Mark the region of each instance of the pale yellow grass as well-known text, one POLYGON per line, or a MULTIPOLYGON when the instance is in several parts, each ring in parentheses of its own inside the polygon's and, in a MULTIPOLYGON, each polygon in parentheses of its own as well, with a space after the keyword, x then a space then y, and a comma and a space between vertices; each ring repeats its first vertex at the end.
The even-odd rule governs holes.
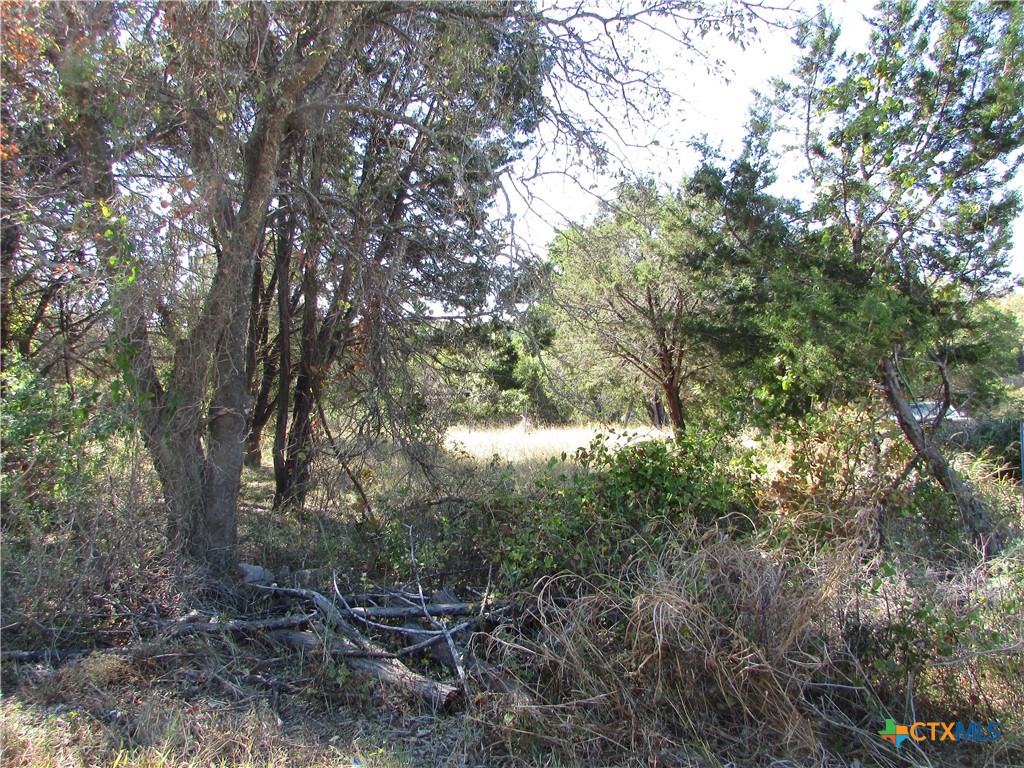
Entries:
MULTIPOLYGON (((309 720, 318 730, 306 730, 296 721, 289 730, 269 707, 257 705, 246 714, 223 704, 210 704, 202 714, 193 714, 195 708, 160 691, 155 705, 145 701, 114 720, 98 706, 78 708, 72 705, 39 707, 8 699, 0 707, 0 764, 5 768, 91 768, 96 765, 117 768, 329 768, 358 765, 367 768, 411 768, 415 763, 398 748, 377 745, 371 737, 356 737, 344 749, 345 739, 334 738, 324 744, 323 731, 330 726, 328 722, 309 720)), ((359 730, 358 723, 346 730, 359 730)))
POLYGON ((570 456, 579 448, 588 446, 597 435, 604 435, 616 443, 623 443, 632 439, 664 439, 670 436, 668 432, 652 428, 614 431, 598 426, 557 427, 484 429, 456 426, 449 430, 446 437, 446 445, 449 449, 461 451, 476 459, 486 461, 497 457, 501 460, 516 463, 534 463, 543 462, 553 457, 560 458, 562 452, 570 456))

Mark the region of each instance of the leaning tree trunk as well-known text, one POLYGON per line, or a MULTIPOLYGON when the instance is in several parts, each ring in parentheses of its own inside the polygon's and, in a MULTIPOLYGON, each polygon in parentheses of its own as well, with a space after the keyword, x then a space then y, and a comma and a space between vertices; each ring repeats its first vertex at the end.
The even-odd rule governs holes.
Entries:
POLYGON ((956 501, 965 532, 981 547, 986 558, 999 554, 1002 549, 1001 537, 982 504, 951 466, 917 420, 901 390, 895 364, 891 356, 887 355, 880 360, 878 373, 886 398, 892 407, 902 430, 918 456, 927 466, 942 488, 953 496, 956 501))

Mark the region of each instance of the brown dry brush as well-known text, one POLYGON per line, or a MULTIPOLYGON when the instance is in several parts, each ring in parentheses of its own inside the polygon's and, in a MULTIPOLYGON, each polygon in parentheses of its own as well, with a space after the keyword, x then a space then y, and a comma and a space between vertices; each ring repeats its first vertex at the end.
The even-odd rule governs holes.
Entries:
POLYGON ((161 619, 178 614, 201 582, 202 574, 167 554, 163 510, 152 476, 140 467, 138 440, 110 440, 89 474, 63 480, 71 485, 65 501, 49 504, 19 493, 16 485, 8 498, 3 523, 2 572, 2 618, 4 650, 62 650, 70 648, 120 646, 136 640, 161 619))
MULTIPOLYGON (((1024 595, 1022 559, 1003 558, 1000 580, 965 567, 957 573, 972 573, 975 597, 1002 585, 987 599, 994 610, 982 617, 962 599, 967 586, 943 587, 934 572, 909 579, 906 565, 879 546, 883 531, 881 517, 889 500, 910 478, 907 451, 897 442, 872 441, 873 425, 850 410, 791 445, 760 481, 756 531, 745 536, 683 524, 673 546, 643 553, 619 575, 558 577, 543 584, 535 614, 537 631, 511 631, 495 639, 494 653, 510 669, 519 671, 521 687, 513 694, 492 698, 487 716, 511 754, 537 750, 557 754, 566 766, 636 764, 695 766, 732 760, 741 765, 765 765, 784 759, 801 765, 902 764, 900 755, 877 736, 886 716, 909 723, 926 710, 932 719, 1019 721, 1022 632, 1011 606, 1024 595), (986 637, 971 622, 995 623, 1004 634, 986 637), (962 636, 943 641, 952 623, 960 626, 962 636), (865 647, 864 634, 877 642, 865 647)), ((998 765, 1021 759, 1020 742, 1009 738, 990 746, 972 745, 972 758, 998 765)), ((942 755, 914 758, 941 764, 942 755)))
POLYGON ((540 683, 531 687, 536 699, 509 707, 517 721, 507 726, 508 736, 525 735, 565 750, 565 759, 572 765, 611 764, 630 755, 644 756, 658 765, 700 765, 707 756, 727 754, 748 760, 768 754, 821 764, 826 760, 820 737, 821 718, 805 696, 817 676, 828 676, 830 642, 822 638, 838 586, 848 577, 843 564, 829 553, 799 565, 786 565, 767 550, 713 535, 690 538, 691 547, 680 546, 653 564, 642 563, 629 574, 596 587, 580 584, 582 594, 567 607, 557 608, 543 594, 537 615, 543 626, 534 641, 519 641, 533 654, 528 667, 539 672, 540 683))

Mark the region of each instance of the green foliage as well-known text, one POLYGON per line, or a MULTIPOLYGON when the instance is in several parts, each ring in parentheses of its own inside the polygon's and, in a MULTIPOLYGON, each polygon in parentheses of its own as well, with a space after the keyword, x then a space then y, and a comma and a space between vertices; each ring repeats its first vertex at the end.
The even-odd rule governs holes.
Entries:
POLYGON ((754 304, 760 299, 758 275, 744 266, 743 248, 722 216, 722 206, 698 184, 691 184, 672 194, 662 194, 650 180, 619 186, 615 202, 608 203, 595 223, 562 231, 551 248, 552 274, 549 302, 558 327, 557 346, 570 373, 600 386, 625 378, 633 393, 654 390, 663 398, 675 428, 683 429, 687 412, 699 406, 703 389, 723 390, 733 370, 756 352, 762 339, 751 317, 754 304))
POLYGON ((615 572, 637 558, 655 554, 676 536, 681 524, 695 522, 702 527, 714 526, 719 519, 746 508, 748 500, 743 484, 732 475, 711 439, 686 436, 677 441, 647 440, 616 446, 609 437, 598 436, 588 448, 577 450, 571 466, 552 458, 545 473, 528 492, 491 507, 499 528, 499 561, 504 577, 512 584, 525 585, 542 576, 567 571, 583 575, 615 572))
POLYGON ((780 83, 770 108, 775 124, 794 133, 816 193, 807 219, 826 241, 827 249, 851 266, 844 282, 852 289, 889 290, 897 312, 888 323, 890 344, 927 348, 969 320, 968 306, 1005 285, 1012 223, 1020 202, 1006 186, 1020 160, 1018 151, 1024 141, 1024 121, 1019 106, 1024 95, 1024 57, 1018 44, 1023 19, 1018 7, 983 3, 927 4, 884 2, 870 19, 871 36, 864 50, 846 53, 838 48, 838 30, 824 13, 803 25, 796 39, 804 51, 790 82, 780 83))
MULTIPOLYGON (((630 445, 617 452, 589 449, 591 469, 545 493, 534 493, 513 512, 527 515, 527 530, 512 539, 531 571, 511 575, 527 582, 538 577, 540 599, 558 596, 543 607, 540 632, 523 631, 508 639, 507 646, 528 649, 530 662, 518 668, 542 705, 519 708, 509 698, 500 703, 519 734, 532 733, 543 745, 552 728, 574 724, 574 732, 612 733, 606 742, 588 741, 589 764, 621 764, 650 743, 629 738, 650 728, 660 739, 699 745, 724 758, 755 766, 768 754, 811 765, 823 746, 884 766, 897 763, 876 737, 887 716, 903 720, 995 720, 1017 727, 1021 702, 1019 643, 1024 580, 1019 553, 1010 552, 980 567, 958 538, 945 494, 909 465, 913 453, 876 403, 816 409, 749 449, 757 456, 726 466, 722 448, 693 454, 717 457, 709 466, 676 453, 671 445, 630 445), (691 519, 656 514, 670 505, 661 489, 692 467, 714 478, 703 492, 734 500, 756 525, 751 529, 707 530, 719 508, 697 507, 691 519), (581 520, 565 518, 566 501, 593 500, 581 520), (617 531, 620 550, 594 551, 604 530, 617 531), (637 510, 642 526, 636 535, 636 519, 612 511, 637 510)), ((994 763, 1011 764, 1019 746, 1008 740, 985 754, 994 763)))
POLYGON ((982 302, 971 307, 963 318, 955 322, 956 327, 940 347, 941 352, 955 374, 951 383, 954 403, 969 403, 970 408, 976 412, 990 410, 1004 403, 1008 394, 1009 384, 1024 351, 1024 326, 1013 314, 994 302, 982 302))
POLYGON ((431 374, 441 376, 452 421, 473 424, 506 423, 525 415, 545 423, 557 423, 567 420, 567 408, 554 401, 537 355, 550 345, 554 332, 540 313, 531 313, 520 328, 498 319, 456 328, 450 332, 436 335, 434 342, 439 348, 431 374))
POLYGON ((103 445, 121 426, 118 412, 102 401, 102 392, 79 384, 77 389, 41 375, 30 363, 10 354, 4 374, 5 400, 0 419, 0 443, 3 447, 2 493, 4 508, 4 529, 8 534, 17 530, 22 534, 45 531, 51 521, 50 513, 65 506, 75 506, 83 502, 82 491, 92 483, 104 464, 103 445))
POLYGON ((1024 571, 1019 557, 1012 555, 990 565, 984 573, 955 572, 945 581, 937 580, 929 562, 896 555, 866 573, 857 588, 860 596, 856 609, 847 615, 843 629, 845 642, 857 662, 850 680, 858 685, 867 685, 900 716, 908 718, 914 714, 904 707, 916 697, 918 706, 943 708, 950 719, 1004 719, 1011 715, 995 702, 1005 694, 995 684, 990 697, 979 698, 977 673, 985 674, 994 683, 1020 673, 1019 662, 1003 656, 1003 650, 1019 642, 1019 627, 1006 618, 1019 615, 1024 603, 1024 571), (961 663, 973 668, 968 680, 959 680, 961 663), (941 663, 958 658, 960 664, 941 663))
POLYGON ((1024 94, 1024 57, 1018 42, 1024 20, 1019 8, 1010 4, 881 2, 868 20, 872 34, 863 50, 841 51, 839 30, 824 12, 803 23, 795 39, 803 53, 792 75, 754 107, 743 152, 726 170, 717 167, 710 153, 689 184, 721 208, 718 215, 749 259, 737 268, 750 276, 759 302, 756 317, 764 352, 749 369, 758 416, 764 424, 779 416, 800 416, 816 402, 845 402, 861 397, 881 357, 898 349, 902 360, 921 360, 917 371, 905 371, 922 399, 939 399, 937 392, 925 394, 926 378, 936 384, 940 367, 951 381, 954 404, 988 408, 998 402, 1006 373, 1019 346, 1020 331, 986 300, 1006 289, 1012 223, 1019 209, 1018 195, 1007 187, 1022 159, 1024 124, 1019 107, 1024 94), (768 194, 781 141, 804 168, 799 176, 813 189, 811 201, 802 205, 775 200, 768 194))

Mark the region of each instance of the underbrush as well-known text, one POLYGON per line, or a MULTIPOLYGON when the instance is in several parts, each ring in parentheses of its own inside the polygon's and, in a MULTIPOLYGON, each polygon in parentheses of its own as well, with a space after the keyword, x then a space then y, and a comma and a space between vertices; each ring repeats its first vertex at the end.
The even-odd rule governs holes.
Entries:
MULTIPOLYGON (((790 435, 730 461, 686 446, 653 450, 645 444, 608 455, 553 493, 542 479, 537 493, 506 504, 511 516, 534 510, 504 550, 523 575, 565 569, 538 582, 533 629, 496 635, 491 653, 516 672, 528 694, 494 698, 489 713, 510 753, 557 753, 561 765, 705 765, 728 759, 739 765, 903 764, 906 759, 933 765, 1007 765, 1022 760, 1024 656, 1024 553, 1018 545, 987 564, 955 534, 955 509, 917 472, 903 440, 878 437, 879 426, 869 413, 848 409, 814 416, 790 435), (917 721, 1000 723, 1003 739, 988 744, 913 743, 896 750, 878 735, 888 719, 909 725, 917 721), (554 528, 554 547, 540 544, 554 528), (526 559, 515 556, 535 541, 526 559), (679 506, 688 490, 694 503, 679 506), (571 524, 561 518, 579 511, 571 524)), ((975 478, 1005 524, 1018 519, 1007 488, 992 476, 975 478)))
POLYGON ((521 607, 519 618, 484 628, 469 644, 477 658, 503 679, 497 686, 469 674, 469 712, 443 718, 374 686, 356 685, 328 658, 289 656, 261 643, 215 638, 166 640, 165 627, 185 614, 244 615, 252 609, 232 584, 213 585, 166 552, 158 490, 137 440, 129 434, 85 440, 74 462, 62 468, 59 451, 36 439, 34 463, 12 465, 3 521, 3 650, 99 649, 65 664, 5 658, 1 727, 5 765, 334 765, 355 760, 366 766, 487 765, 521 766, 992 765, 1024 764, 1024 556, 1020 486, 985 455, 960 454, 955 461, 1010 536, 1007 551, 986 563, 962 535, 955 506, 918 468, 905 441, 869 408, 825 411, 757 443, 710 432, 676 441, 612 437, 520 467, 498 458, 484 464, 464 454, 425 473, 384 445, 343 466, 322 458, 304 514, 272 511, 269 471, 247 471, 240 532, 242 558, 283 573, 305 569, 315 585, 411 585, 428 589, 471 587, 521 607), (898 750, 878 734, 888 721, 999 723, 1002 739, 986 743, 906 742, 898 750))
POLYGON ((172 614, 183 605, 195 575, 168 555, 157 481, 145 467, 144 449, 123 407, 106 393, 53 385, 25 372, 15 363, 3 373, 8 390, 0 423, 3 448, 2 496, 2 616, 4 649, 53 649, 121 645, 139 638, 139 619, 158 620, 161 614, 172 614))

